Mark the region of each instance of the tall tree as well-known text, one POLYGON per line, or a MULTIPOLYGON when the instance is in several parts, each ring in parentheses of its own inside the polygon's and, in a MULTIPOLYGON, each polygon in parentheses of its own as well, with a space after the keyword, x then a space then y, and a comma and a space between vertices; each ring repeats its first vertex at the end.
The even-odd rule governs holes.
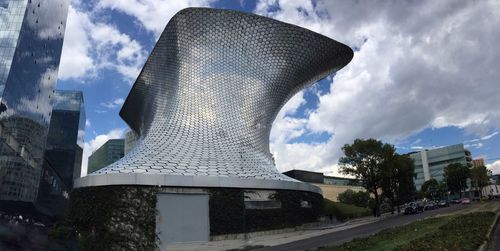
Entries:
POLYGON ((393 146, 374 139, 370 139, 364 140, 360 139, 356 139, 352 145, 347 144, 342 147, 345 157, 340 158, 340 173, 353 176, 360 180, 367 191, 373 194, 375 202, 374 209, 376 217, 380 215, 380 197, 379 190, 382 186, 384 165, 394 156, 395 150, 393 146))
POLYGON ((411 200, 415 192, 415 187, 413 178, 414 176, 414 161, 406 155, 395 154, 383 167, 383 171, 382 186, 383 194, 390 202, 392 211, 393 213, 396 206, 400 213, 400 205, 411 200))
POLYGON ((484 166, 477 166, 470 169, 471 185, 478 190, 481 197, 482 197, 482 190, 485 186, 489 185, 489 175, 491 175, 491 171, 489 170, 484 166))
POLYGON ((467 187, 467 179, 469 178, 470 174, 470 169, 467 167, 459 163, 454 163, 445 167, 444 171, 444 175, 448 189, 452 192, 461 194, 460 195, 460 199, 462 196, 462 191, 466 189, 467 187))

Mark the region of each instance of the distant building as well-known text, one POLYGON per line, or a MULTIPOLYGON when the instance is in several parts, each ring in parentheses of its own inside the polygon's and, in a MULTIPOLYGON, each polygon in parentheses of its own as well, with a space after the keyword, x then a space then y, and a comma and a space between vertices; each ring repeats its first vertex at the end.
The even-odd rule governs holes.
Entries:
POLYGON ((129 129, 126 133, 125 135, 124 150, 124 155, 127 155, 128 152, 133 149, 133 148, 136 144, 139 137, 134 131, 129 129))
POLYGON ((124 145, 125 139, 110 139, 90 156, 88 160, 88 172, 89 174, 111 164, 120 159, 124 156, 124 145))
POLYGON ((358 180, 350 178, 330 176, 326 176, 322 173, 300 170, 291 170, 283 173, 284 174, 299 181, 311 183, 319 187, 322 191, 323 197, 332 201, 338 201, 337 197, 340 193, 344 192, 349 189, 355 191, 366 191, 366 189, 362 186, 358 180))
POLYGON ((81 176, 81 167, 82 159, 85 124, 86 119, 84 107, 83 95, 81 91, 66 91, 56 90, 54 97, 54 102, 48 135, 47 139, 39 191, 37 200, 38 206, 44 213, 49 215, 56 214, 62 214, 68 197, 68 192, 73 188, 73 180, 81 176))
POLYGON ((472 160, 470 151, 464 148, 463 144, 457 144, 429 150, 428 149, 418 152, 409 153, 410 158, 414 161, 415 167, 415 176, 414 178, 416 189, 420 190, 423 183, 431 179, 431 178, 437 180, 438 182, 444 180, 444 170, 447 165, 454 163, 459 163, 472 168, 472 160))
POLYGON ((472 163, 474 167, 485 166, 485 163, 483 158, 480 158, 472 160, 472 163))

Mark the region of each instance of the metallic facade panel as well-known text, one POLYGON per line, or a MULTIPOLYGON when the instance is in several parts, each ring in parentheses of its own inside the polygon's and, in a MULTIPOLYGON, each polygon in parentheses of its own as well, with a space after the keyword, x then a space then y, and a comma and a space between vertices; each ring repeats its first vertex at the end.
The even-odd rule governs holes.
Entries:
POLYGON ((204 177, 221 177, 221 186, 236 187, 255 187, 264 186, 280 188, 281 181, 300 183, 278 172, 273 163, 269 147, 269 137, 273 121, 281 108, 297 92, 343 67, 352 59, 353 53, 349 47, 326 37, 303 28, 260 16, 233 11, 201 8, 188 8, 177 13, 169 22, 142 70, 119 114, 140 137, 138 144, 122 159, 89 175, 87 179, 97 176, 121 173, 160 174, 171 176, 194 177, 193 186, 210 183, 204 177))

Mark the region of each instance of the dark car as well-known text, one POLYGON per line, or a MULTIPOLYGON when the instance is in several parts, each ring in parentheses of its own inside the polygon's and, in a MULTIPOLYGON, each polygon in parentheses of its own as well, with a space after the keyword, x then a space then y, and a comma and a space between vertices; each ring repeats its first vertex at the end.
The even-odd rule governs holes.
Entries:
POLYGON ((414 214, 418 213, 423 212, 423 208, 421 204, 416 202, 410 202, 405 208, 404 210, 404 214, 414 214))
POLYGON ((446 200, 441 200, 440 202, 439 200, 438 206, 441 207, 449 207, 450 205, 448 201, 446 200))
POLYGON ((437 205, 432 201, 429 201, 425 203, 424 210, 432 210, 436 209, 437 205))

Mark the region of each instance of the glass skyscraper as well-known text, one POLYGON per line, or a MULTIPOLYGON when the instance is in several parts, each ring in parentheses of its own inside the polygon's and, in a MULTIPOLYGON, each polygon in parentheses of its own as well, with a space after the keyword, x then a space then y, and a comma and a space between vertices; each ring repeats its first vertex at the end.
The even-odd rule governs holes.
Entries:
POLYGON ((54 97, 54 101, 52 113, 45 151, 45 156, 39 190, 37 198, 37 208, 41 211, 48 215, 61 214, 67 202, 68 194, 72 187, 74 179, 80 177, 83 148, 85 124, 86 119, 85 115, 83 95, 81 91, 56 90, 54 97))
POLYGON ((65 0, 0 0, 0 202, 10 201, 21 202, 35 202, 37 197, 44 159, 44 151, 48 131, 55 91, 55 86, 63 41, 69 1, 65 0))
POLYGON ((83 148, 85 121, 86 120, 84 106, 83 95, 81 91, 62 91, 58 90, 55 94, 55 99, 46 146, 45 157, 62 179, 64 183, 68 188, 72 188, 73 184, 73 179, 80 177, 83 148))

